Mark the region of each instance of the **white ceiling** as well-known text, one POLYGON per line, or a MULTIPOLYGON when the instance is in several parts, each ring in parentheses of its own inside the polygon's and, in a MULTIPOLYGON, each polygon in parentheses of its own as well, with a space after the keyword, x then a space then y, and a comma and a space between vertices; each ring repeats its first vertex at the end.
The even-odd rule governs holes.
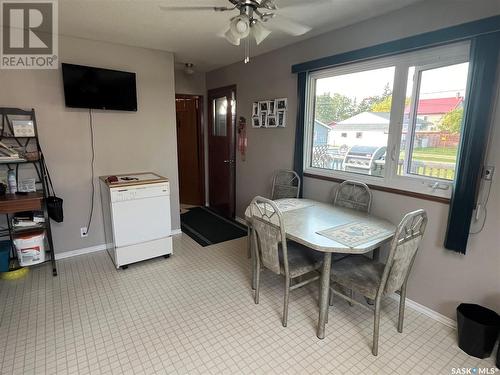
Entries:
MULTIPOLYGON (((227 27, 229 20, 237 11, 228 12, 200 11, 162 11, 158 6, 185 5, 206 5, 225 6, 231 4, 226 0, 165 0, 161 1, 139 0, 59 0, 59 26, 61 34, 66 35, 162 50, 173 52, 177 62, 193 62, 197 70, 207 71, 242 60, 243 56, 243 44, 239 47, 230 45, 220 36, 227 27)), ((258 55, 310 37, 392 11, 422 0, 276 0, 279 9, 279 14, 300 22, 314 29, 301 37, 294 37, 276 31, 258 47, 253 45, 251 55, 258 55)))

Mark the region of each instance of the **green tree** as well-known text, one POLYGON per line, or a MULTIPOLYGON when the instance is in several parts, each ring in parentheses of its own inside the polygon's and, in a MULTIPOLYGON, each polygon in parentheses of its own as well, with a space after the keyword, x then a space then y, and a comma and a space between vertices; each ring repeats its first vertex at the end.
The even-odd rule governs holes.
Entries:
POLYGON ((383 99, 378 102, 373 104, 371 108, 371 111, 376 112, 389 112, 391 111, 392 103, 392 95, 383 99))
MULTIPOLYGON (((392 103, 392 95, 385 98, 379 102, 374 104, 371 109, 371 111, 376 112, 389 112, 391 111, 392 103)), ((409 105, 411 100, 408 96, 405 100, 405 105, 409 105)))
POLYGON ((315 119, 327 124, 336 121, 336 122, 344 120, 356 114, 356 105, 355 101, 346 96, 336 93, 332 95, 329 93, 325 93, 316 97, 315 110, 315 119))
POLYGON ((358 107, 358 113, 367 111, 380 112, 390 112, 390 109, 392 101, 392 92, 389 84, 387 82, 381 95, 377 95, 365 98, 361 101, 358 107))
POLYGON ((455 134, 460 132, 463 116, 463 108, 457 108, 450 111, 444 115, 440 122, 438 126, 441 131, 450 133, 455 134))

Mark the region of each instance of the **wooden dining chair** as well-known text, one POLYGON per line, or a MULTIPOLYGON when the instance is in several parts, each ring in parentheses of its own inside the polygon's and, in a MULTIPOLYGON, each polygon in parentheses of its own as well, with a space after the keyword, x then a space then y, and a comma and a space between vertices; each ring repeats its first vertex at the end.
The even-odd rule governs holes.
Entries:
POLYGON ((273 200, 287 198, 299 198, 301 182, 300 176, 296 172, 292 170, 279 170, 274 174, 273 180, 271 198, 273 200))
POLYGON ((315 273, 312 277, 293 283, 295 279, 322 268, 322 254, 292 241, 287 241, 282 214, 274 202, 263 197, 257 196, 252 201, 250 205, 252 226, 253 248, 256 259, 255 278, 256 283, 255 290, 255 304, 259 303, 261 265, 262 266, 279 275, 283 275, 285 279, 284 304, 282 321, 283 327, 287 326, 289 295, 290 291, 297 289, 319 279, 319 275, 315 273))
POLYGON ((372 199, 372 195, 371 191, 367 185, 361 182, 346 180, 339 185, 335 193, 333 205, 348 208, 369 213, 371 209, 372 199))
POLYGON ((380 304, 383 297, 398 291, 400 295, 398 328, 398 332, 403 332, 404 311, 408 278, 427 224, 427 213, 421 209, 407 214, 402 220, 391 243, 386 265, 362 255, 350 256, 338 262, 333 262, 331 270, 331 277, 332 285, 330 299, 335 294, 345 299, 351 304, 359 305, 374 312, 374 325, 372 353, 376 356, 378 352, 378 347, 380 316, 380 304), (366 298, 375 300, 374 307, 368 306, 354 299, 352 295, 348 296, 335 289, 335 284, 347 289, 361 294, 366 298))

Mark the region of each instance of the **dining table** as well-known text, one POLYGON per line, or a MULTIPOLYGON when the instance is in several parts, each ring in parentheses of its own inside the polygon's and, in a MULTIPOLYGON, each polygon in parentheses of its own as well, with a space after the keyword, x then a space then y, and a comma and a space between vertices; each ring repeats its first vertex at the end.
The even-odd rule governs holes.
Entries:
MULTIPOLYGON (((327 320, 329 304, 330 278, 332 259, 332 254, 365 254, 373 251, 391 240, 395 233, 397 227, 387 220, 375 216, 371 214, 348 208, 340 207, 310 199, 287 198, 274 201, 282 213, 285 231, 287 240, 291 240, 301 244, 313 251, 323 252, 323 261, 320 280, 319 315, 317 329, 317 337, 321 339, 325 338, 325 328, 327 320)), ((249 229, 249 236, 251 236, 251 214, 248 206, 245 212, 245 216, 249 229)), ((252 287, 255 289, 256 257, 252 255, 253 260, 252 281, 252 287)), ((251 237, 248 238, 249 244, 251 244, 251 237)))

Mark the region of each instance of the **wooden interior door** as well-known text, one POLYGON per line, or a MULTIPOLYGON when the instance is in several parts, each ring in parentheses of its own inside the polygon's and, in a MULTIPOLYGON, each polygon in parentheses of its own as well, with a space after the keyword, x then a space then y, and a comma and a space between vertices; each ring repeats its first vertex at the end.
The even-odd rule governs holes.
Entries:
POLYGON ((208 105, 209 109, 208 120, 209 189, 209 205, 211 208, 225 217, 234 218, 235 212, 235 138, 236 116, 235 105, 236 107, 236 86, 230 86, 208 91, 208 105))
POLYGON ((202 109, 203 97, 194 95, 176 95, 177 146, 178 156, 180 203, 192 205, 204 205, 205 198, 204 185, 205 180, 204 171, 204 142, 202 120, 202 109))

